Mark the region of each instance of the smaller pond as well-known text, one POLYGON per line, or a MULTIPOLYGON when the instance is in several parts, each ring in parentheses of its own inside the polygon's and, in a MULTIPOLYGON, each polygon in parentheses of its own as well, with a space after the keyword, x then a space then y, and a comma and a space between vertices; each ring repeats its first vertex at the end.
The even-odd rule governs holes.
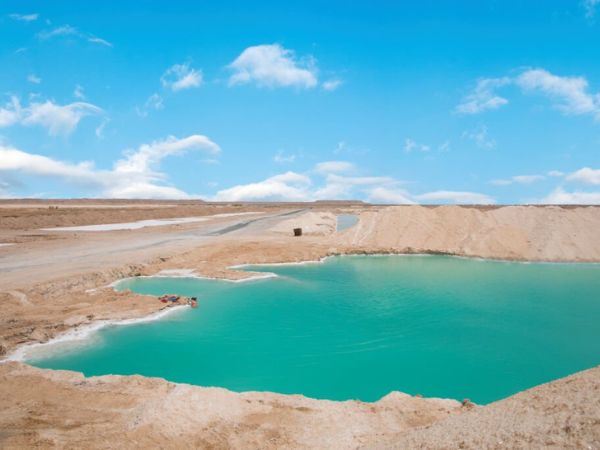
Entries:
POLYGON ((357 215, 353 214, 343 214, 341 215, 337 215, 337 222, 336 231, 340 232, 350 228, 357 224, 359 219, 357 215))

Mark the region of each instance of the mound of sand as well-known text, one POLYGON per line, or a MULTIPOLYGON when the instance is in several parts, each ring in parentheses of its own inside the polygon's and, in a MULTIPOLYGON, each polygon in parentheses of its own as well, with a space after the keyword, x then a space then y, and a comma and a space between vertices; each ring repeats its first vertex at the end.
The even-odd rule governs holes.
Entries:
POLYGON ((357 248, 372 247, 389 248, 399 251, 430 252, 503 259, 563 261, 600 261, 600 207, 590 207, 564 208, 556 206, 541 207, 537 206, 510 206, 495 208, 469 208, 457 206, 424 207, 420 206, 395 206, 377 210, 366 210, 361 213, 359 223, 338 239, 341 244, 357 248))

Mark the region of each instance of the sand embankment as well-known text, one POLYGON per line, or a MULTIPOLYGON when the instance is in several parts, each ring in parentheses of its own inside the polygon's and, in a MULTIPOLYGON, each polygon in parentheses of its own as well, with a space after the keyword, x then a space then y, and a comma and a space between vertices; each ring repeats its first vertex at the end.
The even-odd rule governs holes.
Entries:
POLYGON ((389 249, 402 252, 430 252, 498 259, 560 261, 600 261, 600 207, 514 206, 483 208, 452 206, 427 207, 419 206, 395 206, 376 210, 366 210, 361 213, 359 223, 345 232, 338 240, 340 244, 358 249, 369 248, 389 249))
POLYGON ((157 378, 112 376, 86 378, 76 372, 41 370, 19 363, 0 364, 0 443, 3 448, 47 447, 90 448, 121 448, 306 449, 320 448, 335 449, 365 448, 397 449, 568 448, 597 448, 600 443, 600 368, 591 369, 546 385, 542 385, 485 407, 465 406, 453 400, 425 399, 394 392, 375 403, 326 401, 297 396, 251 392, 238 394, 219 388, 208 388, 172 383, 157 378))
MULTIPOLYGON (((17 210, 3 209, 0 230, 20 245, 2 249, 0 271, 0 352, 8 353, 21 345, 47 341, 61 333, 102 320, 125 319, 150 315, 165 306, 155 299, 129 293, 116 293, 105 285, 122 277, 156 274, 162 270, 190 269, 200 275, 243 279, 250 274, 230 268, 245 263, 299 262, 344 253, 397 253, 426 252, 521 260, 574 261, 600 261, 600 207, 591 207, 391 207, 361 207, 359 224, 338 234, 329 225, 338 208, 324 206, 296 217, 276 217, 223 236, 202 237, 199 233, 209 225, 196 224, 127 231, 71 234, 53 238, 58 233, 31 232, 31 227, 79 225, 230 212, 224 207, 186 205, 180 207, 135 208, 135 214, 108 207, 89 216, 70 210, 23 209, 24 217, 17 210), (291 228, 298 226, 317 231, 297 239, 291 235, 291 228), (32 277, 31 273, 44 274, 44 282, 32 277), (16 248, 21 259, 15 265, 16 248)), ((38 370, 22 364, 0 364, 0 447, 102 447, 107 441, 118 447, 293 448, 531 448, 598 448, 600 444, 600 369, 594 369, 534 389, 488 406, 467 411, 456 403, 393 394, 376 403, 318 401, 302 397, 263 393, 236 394, 225 390, 178 385, 144 377, 105 377, 86 379, 76 373, 38 370)), ((256 206, 240 207, 231 212, 255 210, 256 206)), ((287 210, 270 205, 269 212, 287 210)))

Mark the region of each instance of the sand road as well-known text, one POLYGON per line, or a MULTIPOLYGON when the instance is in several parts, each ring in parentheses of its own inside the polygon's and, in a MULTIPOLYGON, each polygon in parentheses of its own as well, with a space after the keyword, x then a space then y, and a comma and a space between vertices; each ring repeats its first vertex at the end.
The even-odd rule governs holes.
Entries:
POLYGON ((281 221, 303 213, 304 209, 284 209, 275 212, 224 218, 220 217, 203 222, 155 227, 132 230, 92 232, 39 231, 52 239, 43 240, 15 245, 3 249, 0 255, 0 284, 5 289, 25 284, 32 279, 41 282, 76 273, 136 263, 154 258, 166 256, 210 243, 226 235, 250 236, 263 233, 281 221))

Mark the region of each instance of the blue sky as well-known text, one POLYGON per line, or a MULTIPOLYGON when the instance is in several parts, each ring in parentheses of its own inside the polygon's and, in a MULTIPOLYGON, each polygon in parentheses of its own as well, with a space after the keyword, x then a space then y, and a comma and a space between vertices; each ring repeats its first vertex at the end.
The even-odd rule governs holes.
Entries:
POLYGON ((5 0, 0 3, 0 198, 25 197, 202 198, 212 200, 278 200, 359 199, 382 203, 600 203, 600 0, 361 2, 248 2, 106 1, 89 6, 89 2, 5 0))

